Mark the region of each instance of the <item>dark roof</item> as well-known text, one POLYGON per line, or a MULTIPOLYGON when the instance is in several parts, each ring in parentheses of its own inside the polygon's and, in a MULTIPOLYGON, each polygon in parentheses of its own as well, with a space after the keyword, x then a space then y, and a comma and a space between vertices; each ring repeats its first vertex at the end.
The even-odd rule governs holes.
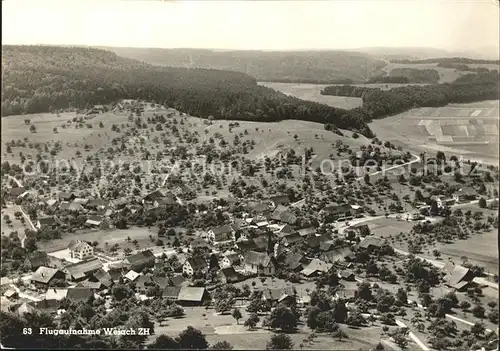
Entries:
POLYGON ((202 270, 208 267, 208 265, 205 259, 201 257, 197 256, 198 257, 192 257, 187 259, 186 262, 190 264, 193 270, 202 270))
POLYGON ((162 289, 163 289, 169 285, 169 278, 165 277, 152 277, 152 281, 156 284, 162 289))
POLYGON ((253 211, 257 212, 258 213, 262 213, 270 210, 269 205, 265 203, 259 203, 253 206, 253 211))
POLYGON ((185 279, 182 275, 183 274, 179 274, 172 276, 170 279, 170 284, 174 286, 180 286, 184 283, 185 279))
POLYGON ((195 238, 190 242, 190 246, 193 248, 198 247, 210 247, 207 241, 201 238, 195 238))
POLYGON ((331 213, 335 213, 340 214, 345 213, 351 211, 351 209, 350 205, 346 204, 330 204, 324 208, 324 210, 331 213))
POLYGON ((265 250, 268 247, 269 241, 268 235, 262 235, 264 236, 260 236, 253 239, 253 241, 257 249, 261 250, 265 250))
POLYGON ((31 277, 31 281, 33 281, 42 283, 46 284, 50 282, 55 275, 60 271, 56 269, 43 266, 40 266, 36 271, 31 277))
POLYGON ((212 231, 215 235, 219 234, 232 232, 232 228, 228 225, 221 225, 223 226, 215 227, 211 229, 212 231))
POLYGON ((87 208, 88 207, 93 207, 106 206, 110 203, 108 202, 110 201, 101 199, 97 198, 99 199, 94 199, 86 203, 87 208))
POLYGON ((345 279, 347 279, 354 276, 354 273, 352 271, 348 270, 344 270, 340 272, 340 276, 345 279))
POLYGON ((346 257, 347 257, 352 254, 352 250, 348 247, 338 247, 323 253, 322 255, 322 259, 328 262, 333 263, 337 262, 338 261, 344 261, 346 257))
POLYGON ((324 242, 320 242, 319 249, 322 251, 328 251, 333 248, 334 244, 332 241, 328 241, 324 242))
POLYGON ((459 265, 455 265, 452 270, 448 272, 444 279, 445 280, 447 285, 451 286, 455 286, 462 282, 464 280, 468 280, 470 275, 471 270, 467 268, 459 265))
POLYGON ((110 273, 103 270, 104 269, 99 269, 101 270, 96 271, 93 275, 100 283, 107 287, 110 287, 113 283, 113 281, 110 273))
POLYGON ((297 253, 288 252, 285 257, 284 262, 287 265, 289 265, 296 262, 300 262, 304 259, 304 255, 297 253))
POLYGON ((297 221, 297 217, 291 211, 287 211, 283 213, 282 213, 280 217, 280 220, 285 223, 291 224, 295 224, 297 221))
POLYGON ((325 235, 321 235, 323 236, 317 236, 309 237, 307 240, 307 246, 311 248, 319 248, 322 242, 326 242, 331 240, 331 238, 325 235))
POLYGON ((168 197, 172 197, 173 199, 173 194, 169 192, 170 193, 166 193, 164 190, 160 189, 157 189, 153 191, 144 196, 144 198, 143 199, 147 201, 153 201, 158 200, 162 198, 168 197))
POLYGON ((382 238, 371 236, 367 236, 369 237, 365 237, 359 244, 359 247, 365 248, 369 248, 371 246, 377 247, 381 247, 384 243, 384 241, 382 238))
POLYGON ((291 234, 297 231, 295 227, 289 224, 286 224, 279 232, 278 236, 286 236, 287 234, 291 234))
POLYGON ((38 219, 39 222, 41 226, 47 225, 51 225, 57 222, 54 216, 46 216, 48 217, 43 217, 38 219))
POLYGON ((312 227, 307 227, 309 228, 303 228, 298 230, 298 233, 302 236, 314 235, 316 232, 316 228, 312 227))
POLYGON ((63 192, 59 192, 59 195, 58 193, 59 198, 65 200, 69 200, 77 196, 73 193, 63 192))
POLYGON ((77 279, 81 278, 90 273, 98 270, 102 268, 103 266, 102 262, 96 258, 94 259, 88 260, 73 264, 65 267, 65 269, 73 278, 77 279))
POLYGON ((271 215, 271 219, 273 219, 279 221, 281 220, 281 215, 289 209, 281 204, 277 206, 271 215))
POLYGON ((255 240, 249 239, 251 240, 242 241, 237 243, 238 248, 243 252, 254 250, 258 248, 254 241, 255 240))
POLYGON ((272 258, 268 255, 267 254, 253 251, 249 251, 244 253, 244 262, 248 264, 261 265, 264 267, 268 267, 269 265, 273 265, 272 258))
POLYGON ((145 250, 136 254, 126 257, 126 259, 130 264, 131 265, 135 266, 140 265, 145 265, 151 262, 154 262, 155 258, 155 257, 151 250, 145 250))
POLYGON ((219 274, 223 275, 229 280, 236 280, 239 278, 239 274, 235 271, 233 267, 228 267, 230 268, 224 268, 219 270, 219 274))
POLYGON ((268 289, 263 290, 262 295, 264 299, 271 301, 278 301, 281 297, 283 294, 283 290, 281 289, 277 289, 273 288, 273 289, 268 288, 268 289))
POLYGON ((182 287, 175 286, 167 286, 163 291, 162 297, 167 298, 176 299, 177 301, 181 288, 182 287))
POLYGON ((89 297, 93 295, 93 294, 90 288, 86 287, 77 287, 75 288, 68 288, 67 294, 66 297, 72 301, 87 301, 89 297))
POLYGON ((289 199, 288 195, 275 195, 277 196, 272 196, 268 198, 276 204, 274 205, 282 204, 286 204, 290 203, 290 199, 289 199))
POLYGON ((299 242, 305 239, 298 233, 293 233, 283 238, 283 240, 286 240, 288 244, 291 244, 299 242))

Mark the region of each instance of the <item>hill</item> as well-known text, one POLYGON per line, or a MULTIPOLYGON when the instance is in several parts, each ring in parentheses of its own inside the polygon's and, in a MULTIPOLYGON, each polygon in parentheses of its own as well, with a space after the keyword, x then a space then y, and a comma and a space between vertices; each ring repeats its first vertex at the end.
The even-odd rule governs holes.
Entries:
POLYGON ((111 51, 121 56, 157 65, 174 67, 218 69, 244 72, 260 81, 280 82, 315 83, 333 84, 346 79, 356 82, 363 82, 371 76, 380 73, 380 69, 385 66, 385 62, 374 58, 366 54, 356 52, 338 51, 238 51, 198 49, 173 49, 107 47, 103 48, 111 51))
POLYGON ((121 57, 109 51, 87 48, 40 46, 3 46, 3 71, 2 116, 32 113, 38 113, 70 108, 87 108, 96 104, 108 104, 120 99, 141 99, 158 103, 198 117, 211 117, 215 119, 228 119, 262 121, 266 122, 288 119, 296 119, 333 124, 339 128, 356 130, 367 135, 371 134, 365 122, 355 115, 351 116, 349 111, 295 98, 257 84, 255 79, 243 73, 217 70, 163 67, 153 66, 142 62, 121 57))

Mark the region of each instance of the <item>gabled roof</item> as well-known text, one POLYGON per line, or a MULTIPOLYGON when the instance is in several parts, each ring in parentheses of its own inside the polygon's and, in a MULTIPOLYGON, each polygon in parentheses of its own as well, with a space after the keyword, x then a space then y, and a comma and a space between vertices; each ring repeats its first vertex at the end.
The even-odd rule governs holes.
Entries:
POLYGON ((32 314, 36 312, 36 309, 32 306, 29 304, 25 302, 16 310, 16 313, 21 316, 26 315, 24 314, 28 313, 32 314))
POLYGON ((250 264, 257 265, 257 266, 261 265, 264 267, 273 266, 272 257, 264 253, 262 253, 254 251, 249 251, 244 253, 244 259, 245 263, 250 264))
POLYGON ((103 266, 102 262, 97 258, 95 258, 70 265, 65 267, 65 269, 73 278, 77 279, 81 278, 90 273, 98 270, 102 268, 103 266))
POLYGON ((50 199, 46 201, 46 204, 50 207, 57 203, 58 200, 56 199, 50 199))
POLYGON ((298 233, 293 233, 283 238, 284 241, 285 239, 288 244, 292 244, 303 241, 305 239, 298 233))
POLYGON ((181 274, 177 274, 171 277, 170 278, 170 285, 175 286, 180 286, 184 283, 185 279, 183 275, 181 274))
POLYGON ((43 266, 40 266, 36 271, 31 277, 31 281, 39 282, 42 283, 46 284, 60 271, 56 269, 43 266))
POLYGON ((163 296, 165 298, 175 299, 176 300, 178 299, 181 288, 182 287, 174 286, 167 286, 163 291, 162 297, 163 296))
POLYGON ((72 251, 80 251, 90 246, 92 246, 91 245, 84 241, 80 240, 72 240, 68 245, 68 249, 70 249, 72 251))
POLYGON ((232 264, 236 263, 240 261, 240 257, 239 254, 236 253, 232 254, 228 254, 223 256, 232 264))
POLYGON ((340 272, 340 276, 345 279, 348 279, 354 276, 354 272, 353 272, 349 270, 343 270, 340 272))
POLYGON ((124 277, 130 280, 131 281, 135 281, 140 275, 140 274, 132 270, 129 271, 129 272, 124 275, 124 277))
POLYGON ((271 219, 279 221, 281 220, 281 215, 288 210, 288 208, 280 204, 275 208, 275 209, 271 215, 271 219))
POLYGON ((269 200, 273 201, 275 205, 282 204, 286 204, 290 203, 290 199, 289 199, 288 195, 277 195, 269 197, 269 200))
POLYGON ((45 299, 50 300, 60 300, 64 299, 67 295, 68 289, 64 288, 65 289, 57 288, 49 288, 46 293, 45 295, 45 299))
POLYGON ((289 224, 286 224, 279 230, 278 235, 278 236, 282 237, 292 233, 297 232, 296 228, 293 226, 289 224))
POLYGON ((126 197, 122 197, 110 201, 110 204, 114 206, 123 206, 129 203, 129 201, 126 197))
POLYGON ((106 206, 110 203, 109 202, 108 200, 104 200, 99 198, 91 200, 85 205, 88 207, 95 207, 106 206))
POLYGON ((85 223, 88 224, 96 225, 100 225, 103 220, 104 219, 100 216, 96 215, 91 215, 87 220, 85 223))
POLYGON ((239 274, 235 271, 233 267, 228 267, 230 268, 224 268, 219 270, 219 274, 220 274, 226 277, 226 279, 231 280, 235 280, 239 279, 239 274))
POLYGON ((243 252, 254 250, 258 248, 254 240, 250 239, 250 240, 241 241, 237 243, 238 248, 243 252))
POLYGON ((182 287, 179 292, 178 299, 180 301, 186 301, 201 302, 205 293, 205 288, 201 287, 182 287))
POLYGON ((456 286, 466 278, 469 278, 466 276, 470 275, 470 269, 467 268, 460 265, 455 265, 451 271, 447 273, 447 274, 444 278, 444 279, 449 286, 456 286))
POLYGON ((300 263, 304 258, 304 257, 305 256, 300 253, 292 253, 290 252, 286 254, 284 261, 285 264, 289 266, 296 263, 300 263))
POLYGON ((80 287, 76 287, 74 288, 68 288, 67 297, 69 299, 72 301, 87 301, 90 296, 94 296, 90 288, 80 287))
POLYGON ((97 280, 103 285, 107 287, 110 287, 113 283, 111 275, 107 272, 102 269, 100 269, 93 274, 93 277, 97 280))
POLYGON ((347 204, 331 204, 325 207, 324 206, 324 210, 331 213, 340 213, 340 214, 348 212, 351 210, 351 206, 347 204))
POLYGON ((345 261, 345 258, 352 254, 352 250, 348 247, 338 247, 325 252, 321 255, 322 260, 323 260, 330 263, 334 263, 338 261, 345 261))
POLYGON ((333 248, 334 245, 333 241, 329 240, 330 241, 320 242, 319 249, 322 251, 328 251, 333 248))
POLYGON ((281 297, 283 294, 283 290, 278 288, 278 289, 273 288, 273 289, 268 288, 268 289, 263 290, 262 294, 262 298, 271 301, 278 301, 281 297))
POLYGON ((224 233, 230 233, 232 232, 232 228, 228 225, 223 225, 221 226, 212 228, 211 231, 216 235, 224 233))
POLYGON ((359 247, 365 248, 369 248, 370 246, 379 247, 383 246, 384 242, 385 241, 381 238, 380 237, 368 236, 369 237, 365 237, 359 244, 359 247))
POLYGON ((333 265, 329 263, 327 263, 318 259, 313 259, 306 268, 305 267, 301 273, 306 276, 309 276, 317 272, 327 272, 333 265))
POLYGON ((133 255, 126 257, 126 259, 129 263, 131 265, 144 265, 154 261, 155 257, 151 250, 145 250, 133 255))
POLYGON ((210 247, 210 246, 207 241, 201 238, 194 238, 190 243, 191 248, 200 247, 204 248, 205 246, 206 248, 210 247))
POLYGON ((39 222, 41 226, 52 225, 56 223, 56 220, 54 216, 46 216, 48 217, 43 217, 38 219, 38 223, 39 222))
POLYGON ((316 231, 316 228, 312 227, 307 227, 309 228, 303 228, 298 230, 298 233, 302 236, 304 236, 315 235, 316 231))
POLYGON ((187 263, 191 266, 193 270, 202 270, 208 267, 208 265, 206 261, 203 257, 195 256, 197 257, 192 257, 187 259, 186 262, 187 263))

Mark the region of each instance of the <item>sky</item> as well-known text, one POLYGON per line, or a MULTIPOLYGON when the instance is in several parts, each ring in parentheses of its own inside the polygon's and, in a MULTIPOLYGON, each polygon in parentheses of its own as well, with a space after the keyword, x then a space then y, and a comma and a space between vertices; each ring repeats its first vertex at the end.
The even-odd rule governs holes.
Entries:
POLYGON ((499 32, 499 4, 494 0, 399 0, 381 1, 377 0, 271 1, 243 1, 229 0, 221 1, 199 0, 172 1, 124 0, 3 0, 2 5, 2 44, 67 44, 96 46, 182 48, 256 49, 267 50, 320 49, 351 49, 363 47, 432 47, 450 50, 474 50, 485 47, 498 47, 500 41, 499 32))

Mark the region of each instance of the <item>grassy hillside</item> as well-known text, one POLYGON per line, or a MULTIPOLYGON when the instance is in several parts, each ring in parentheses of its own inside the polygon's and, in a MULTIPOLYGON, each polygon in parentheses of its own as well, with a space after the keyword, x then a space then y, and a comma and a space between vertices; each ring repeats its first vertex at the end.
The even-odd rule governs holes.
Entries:
POLYGON ((217 69, 243 72, 262 81, 310 83, 320 83, 331 84, 347 79, 356 82, 363 82, 371 76, 380 73, 380 69, 385 66, 385 62, 362 53, 341 51, 300 51, 292 52, 286 51, 282 52, 258 51, 222 51, 198 49, 120 48, 107 47, 106 49, 114 52, 121 56, 157 65, 176 67, 217 69))
POLYGON ((108 104, 120 99, 139 99, 156 102, 199 117, 211 117, 215 119, 232 119, 270 122, 287 119, 295 119, 333 124, 339 128, 356 130, 368 135, 370 133, 364 121, 356 116, 351 116, 349 111, 295 98, 257 84, 255 79, 243 73, 217 70, 160 67, 121 57, 111 52, 97 49, 83 48, 39 46, 3 46, 3 67, 2 116, 11 115, 47 112, 60 109, 89 107, 95 104, 108 104))

